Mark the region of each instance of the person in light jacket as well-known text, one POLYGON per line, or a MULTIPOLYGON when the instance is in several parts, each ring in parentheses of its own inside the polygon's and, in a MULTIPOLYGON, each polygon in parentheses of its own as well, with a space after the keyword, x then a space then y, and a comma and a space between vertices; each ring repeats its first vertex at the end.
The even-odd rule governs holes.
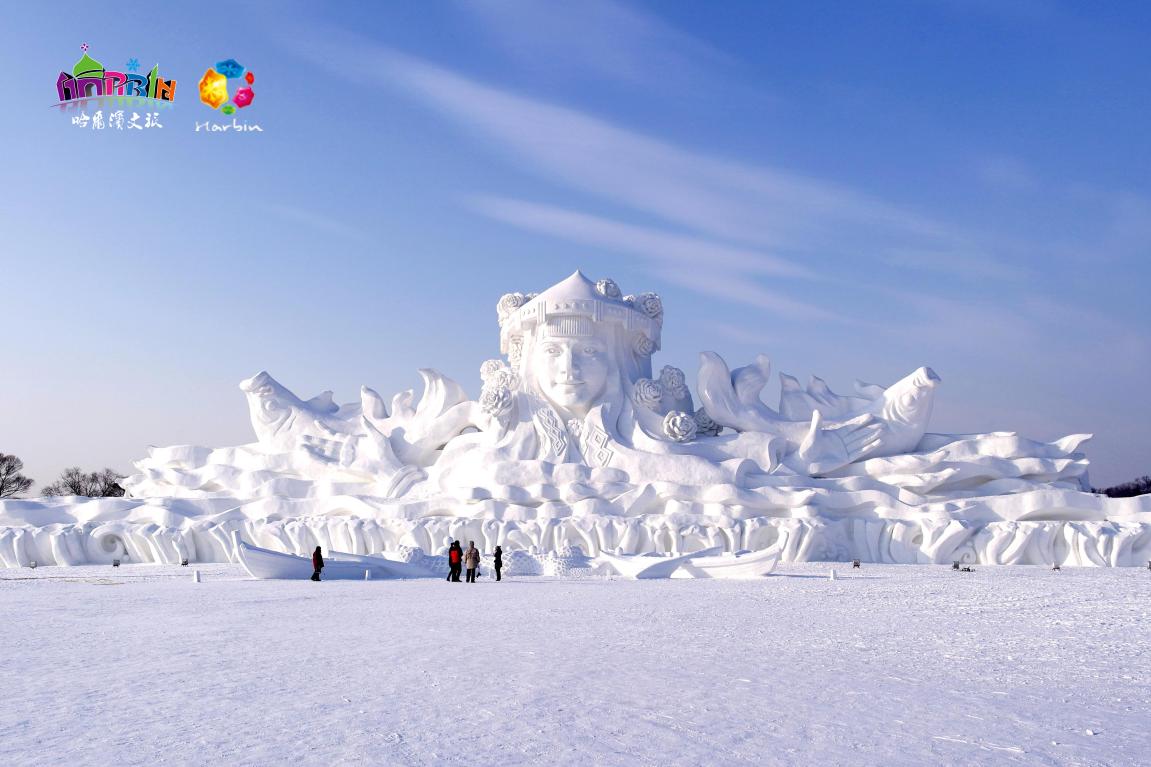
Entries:
POLYGON ((312 561, 314 572, 310 579, 317 582, 321 580, 320 575, 324 565, 324 563, 321 552, 321 547, 317 546, 312 556, 312 561))
POLYGON ((480 560, 480 552, 475 548, 474 542, 470 541, 468 548, 464 553, 464 563, 466 570, 466 581, 470 583, 474 583, 476 579, 476 573, 480 560))

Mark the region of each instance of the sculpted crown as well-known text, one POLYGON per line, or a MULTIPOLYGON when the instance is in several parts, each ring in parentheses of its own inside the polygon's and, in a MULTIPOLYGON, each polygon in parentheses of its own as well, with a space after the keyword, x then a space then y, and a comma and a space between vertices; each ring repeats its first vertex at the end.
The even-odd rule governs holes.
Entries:
POLYGON ((648 356, 660 348, 663 313, 662 301, 655 292, 624 296, 616 283, 610 279, 602 279, 594 283, 578 270, 569 277, 539 294, 508 293, 502 296, 497 305, 501 336, 501 353, 514 355, 525 334, 533 331, 537 326, 558 322, 569 322, 575 319, 597 323, 606 322, 623 326, 637 354, 648 356))

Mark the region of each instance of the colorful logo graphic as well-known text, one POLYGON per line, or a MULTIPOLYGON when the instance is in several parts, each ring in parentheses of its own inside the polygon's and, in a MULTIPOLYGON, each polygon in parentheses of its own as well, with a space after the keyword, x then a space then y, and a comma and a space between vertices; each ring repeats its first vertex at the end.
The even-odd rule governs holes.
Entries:
POLYGON ((72 68, 72 72, 61 71, 57 80, 59 102, 56 106, 76 106, 87 103, 90 99, 104 99, 107 104, 109 99, 114 103, 131 105, 146 104, 153 106, 170 106, 174 99, 177 83, 175 79, 166 80, 160 76, 157 63, 147 76, 138 73, 139 60, 131 57, 125 66, 126 72, 105 69, 104 65, 87 54, 89 47, 85 42, 81 47, 82 55, 72 68))
POLYGON ((253 73, 245 68, 233 58, 216 63, 214 68, 207 69, 199 83, 199 93, 201 101, 213 109, 218 109, 226 115, 231 115, 239 108, 245 108, 252 104, 255 94, 252 88, 255 78, 253 73), (234 85, 240 85, 230 97, 229 92, 229 81, 237 81, 234 85))

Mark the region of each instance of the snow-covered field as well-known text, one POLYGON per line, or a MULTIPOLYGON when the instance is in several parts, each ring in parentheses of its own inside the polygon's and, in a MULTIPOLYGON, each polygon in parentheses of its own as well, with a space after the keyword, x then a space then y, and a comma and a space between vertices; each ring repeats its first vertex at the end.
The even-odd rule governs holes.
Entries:
POLYGON ((192 583, 192 568, 161 566, 47 568, 0 571, 0 763, 16 765, 288 764, 653 765, 977 765, 982 764, 1147 765, 1151 758, 1151 571, 1134 569, 978 568, 968 575, 945 567, 868 565, 829 581, 827 564, 782 565, 771 578, 755 582, 512 579, 503 583, 252 581, 234 565, 202 565, 203 583, 192 583))

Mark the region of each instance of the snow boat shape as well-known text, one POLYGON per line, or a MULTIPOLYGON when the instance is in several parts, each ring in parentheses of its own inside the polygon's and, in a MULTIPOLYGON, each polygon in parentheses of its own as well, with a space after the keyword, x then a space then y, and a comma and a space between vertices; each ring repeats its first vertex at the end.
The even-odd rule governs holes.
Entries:
POLYGON ((684 555, 671 557, 647 555, 625 556, 602 553, 594 559, 594 564, 608 566, 622 577, 630 579, 655 579, 668 578, 685 563, 696 557, 709 557, 721 551, 718 547, 684 555))
POLYGON ((721 579, 752 579, 767 576, 774 570, 780 559, 783 548, 779 544, 760 551, 722 554, 715 556, 706 556, 694 557, 682 563, 674 577, 712 578, 721 579))
MULTIPOLYGON (((331 551, 324 559, 325 566, 321 577, 326 580, 363 580, 367 572, 372 579, 402 579, 431 577, 435 574, 416 565, 388 560, 380 557, 364 556, 331 551)), ((237 539, 235 550, 237 559, 252 577, 259 579, 279 579, 306 580, 313 574, 313 568, 310 558, 263 549, 237 539)))

